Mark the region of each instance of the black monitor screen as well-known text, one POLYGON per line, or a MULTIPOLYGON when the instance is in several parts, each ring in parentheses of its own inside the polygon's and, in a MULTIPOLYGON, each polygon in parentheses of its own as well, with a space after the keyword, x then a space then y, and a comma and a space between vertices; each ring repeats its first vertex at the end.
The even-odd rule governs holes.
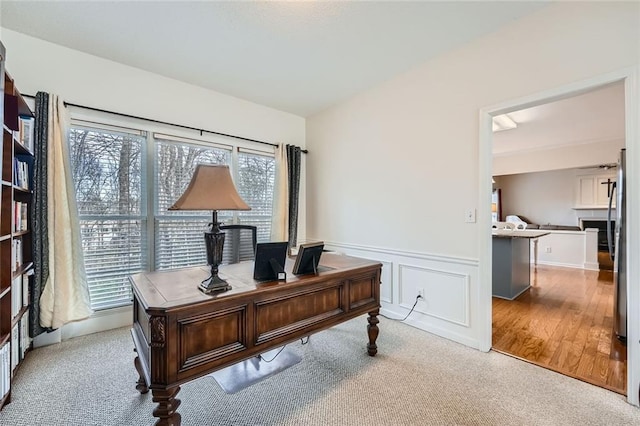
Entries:
POLYGON ((278 272, 283 271, 288 247, 288 242, 273 242, 269 243, 257 243, 254 266, 254 274, 253 279, 261 281, 270 281, 278 279, 278 272))
POLYGON ((315 243, 309 243, 300 245, 295 264, 292 272, 296 275, 308 274, 313 273, 317 273, 318 264, 324 247, 324 242, 317 242, 315 243))

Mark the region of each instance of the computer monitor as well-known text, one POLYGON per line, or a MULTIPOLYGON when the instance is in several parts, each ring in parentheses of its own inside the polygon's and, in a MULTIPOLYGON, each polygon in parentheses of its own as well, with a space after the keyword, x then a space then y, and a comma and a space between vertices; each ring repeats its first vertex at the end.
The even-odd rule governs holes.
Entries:
POLYGON ((316 274, 317 272, 319 261, 323 251, 324 246, 324 242, 317 242, 313 243, 309 243, 300 245, 294 266, 292 273, 295 275, 300 275, 313 273, 316 274))
POLYGON ((288 246, 288 242, 271 242, 269 243, 257 243, 256 248, 254 267, 254 272, 253 279, 260 281, 270 281, 287 279, 284 269, 285 262, 288 246))

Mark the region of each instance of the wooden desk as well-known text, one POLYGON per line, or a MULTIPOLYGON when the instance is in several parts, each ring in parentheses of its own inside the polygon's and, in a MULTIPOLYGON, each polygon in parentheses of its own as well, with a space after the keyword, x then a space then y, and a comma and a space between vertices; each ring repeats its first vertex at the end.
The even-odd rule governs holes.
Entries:
POLYGON ((133 291, 133 327, 131 331, 137 355, 134 362, 139 375, 136 388, 142 393, 152 390, 154 402, 159 403, 152 415, 159 418, 155 425, 179 425, 182 419, 176 411, 181 402, 176 397, 182 384, 222 368, 366 313, 368 313, 368 354, 373 357, 377 352, 378 318, 380 303, 380 282, 381 264, 363 259, 326 253, 321 258, 321 269, 317 275, 294 276, 291 272, 294 259, 288 259, 286 268, 288 279, 284 282, 260 283, 252 280, 253 262, 244 262, 220 267, 219 275, 233 286, 232 290, 213 296, 205 295, 196 288, 209 274, 209 267, 195 267, 169 271, 135 274, 130 277, 133 291))

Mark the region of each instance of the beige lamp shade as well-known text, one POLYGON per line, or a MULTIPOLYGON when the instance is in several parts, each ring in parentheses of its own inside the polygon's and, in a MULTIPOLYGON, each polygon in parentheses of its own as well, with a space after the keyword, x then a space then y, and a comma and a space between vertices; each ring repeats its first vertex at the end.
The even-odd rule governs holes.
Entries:
POLYGON ((228 166, 216 165, 208 165, 198 164, 187 188, 183 194, 168 210, 252 210, 242 199, 234 186, 228 166))

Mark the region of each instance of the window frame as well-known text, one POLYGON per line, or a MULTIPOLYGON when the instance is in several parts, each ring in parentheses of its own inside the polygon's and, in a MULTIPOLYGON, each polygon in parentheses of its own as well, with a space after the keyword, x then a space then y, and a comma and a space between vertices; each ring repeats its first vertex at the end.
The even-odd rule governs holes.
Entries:
MULTIPOLYGON (((244 153, 263 156, 275 159, 275 146, 271 147, 254 142, 211 134, 199 135, 195 136, 188 132, 178 131, 172 126, 149 122, 143 120, 131 119, 126 122, 119 120, 114 120, 103 113, 77 113, 76 109, 72 107, 70 128, 79 128, 129 134, 138 134, 145 138, 142 148, 141 157, 141 216, 134 216, 130 218, 145 221, 146 241, 146 271, 156 271, 156 249, 155 220, 162 215, 156 215, 157 195, 155 176, 157 172, 156 154, 159 140, 174 142, 182 144, 197 145, 207 148, 226 149, 230 151, 230 161, 229 166, 234 182, 239 182, 239 156, 244 153)), ((227 224, 235 224, 242 223, 238 211, 231 212, 232 220, 227 224)), ((112 220, 111 216, 98 216, 100 220, 112 220)), ((130 304, 121 305, 95 309, 97 310, 109 309, 130 304)), ((277 176, 277 163, 274 167, 274 182, 277 176)), ((115 215, 114 220, 125 219, 120 215, 115 215)), ((83 220, 89 220, 87 216, 83 216, 83 220)), ((198 215, 191 215, 195 218, 202 217, 198 215)), ((273 203, 271 209, 273 218, 273 203)), ((276 191, 274 187, 273 196, 276 191)))
MULTIPOLYGON (((89 122, 82 120, 72 120, 66 135, 67 139, 67 144, 71 146, 71 129, 77 129, 89 132, 102 132, 125 137, 133 137, 140 138, 140 187, 139 214, 95 214, 95 212, 88 214, 82 214, 78 206, 77 197, 76 203, 79 226, 84 222, 98 221, 107 222, 121 221, 124 222, 136 221, 140 221, 140 231, 145 233, 146 221, 148 220, 147 201, 148 194, 145 190, 146 184, 146 154, 148 135, 145 131, 138 129, 133 129, 119 126, 103 125, 93 122, 89 122)), ((90 298, 92 309, 96 311, 116 308, 129 305, 130 301, 119 300, 114 299, 111 303, 106 303, 101 306, 94 305, 94 300, 90 298)), ((144 242, 144 234, 140 239, 141 270, 148 269, 149 254, 148 253, 148 239, 144 242)), ((86 256, 83 256, 85 270, 87 269, 86 256)), ((82 226, 79 227, 80 234, 82 239, 82 226)), ((95 288, 94 292, 99 291, 101 288, 95 288)), ((129 295, 126 299, 130 299, 130 290, 129 295)), ((72 176, 74 172, 70 170, 72 176)))

